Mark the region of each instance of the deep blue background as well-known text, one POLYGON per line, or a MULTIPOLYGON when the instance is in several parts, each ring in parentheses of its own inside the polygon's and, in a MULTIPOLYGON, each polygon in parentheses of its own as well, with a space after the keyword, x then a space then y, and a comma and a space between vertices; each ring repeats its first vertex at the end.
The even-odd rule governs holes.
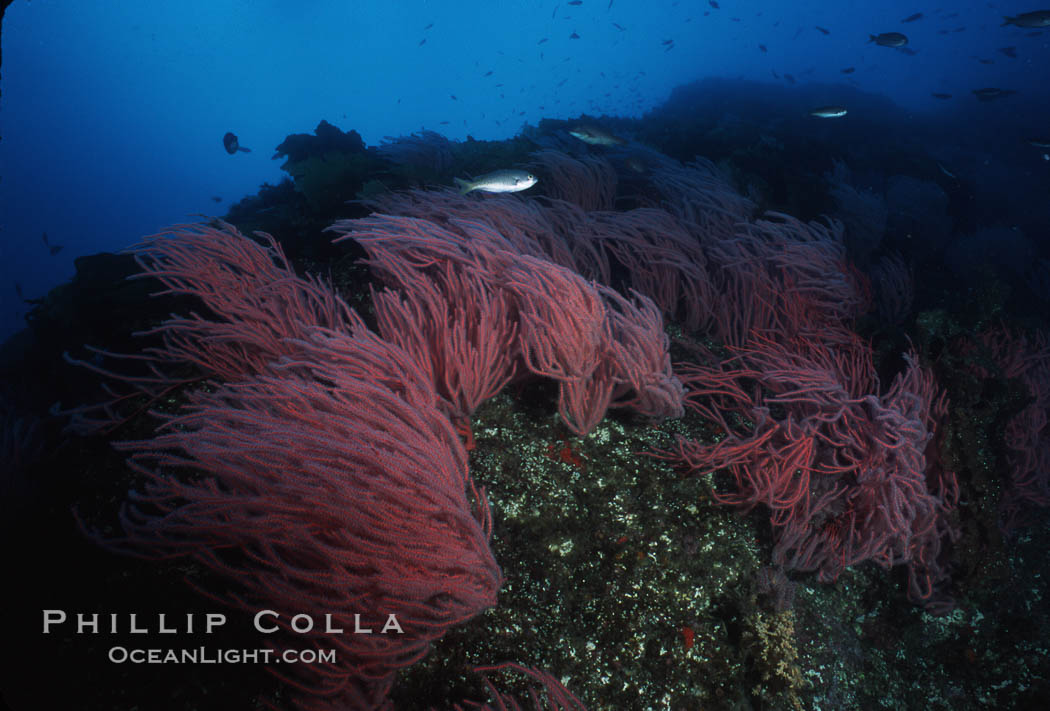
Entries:
MULTIPOLYGON (((955 8, 910 2, 850 3, 721 0, 716 10, 704 0, 586 0, 577 7, 558 0, 485 2, 303 0, 163 2, 132 0, 78 3, 49 0, 16 0, 4 16, 0 150, 0 339, 21 326, 26 307, 15 294, 16 282, 27 298, 36 298, 72 275, 75 256, 126 247, 140 236, 200 214, 223 214, 230 203, 282 177, 272 149, 289 133, 310 132, 323 117, 345 130, 356 129, 369 145, 426 127, 454 138, 506 138, 544 117, 569 118, 584 112, 638 117, 662 102, 676 85, 704 77, 740 78, 779 83, 771 73, 794 75, 800 92, 806 84, 849 84, 890 98, 900 109, 899 122, 933 116, 945 126, 944 140, 972 153, 964 168, 979 185, 982 171, 997 186, 1016 184, 1019 209, 1047 212, 1049 163, 1039 149, 1020 148, 1028 130, 1050 134, 1047 91, 1050 33, 1000 26, 1002 17, 1039 8, 1025 4, 972 2, 955 8), (904 31, 913 55, 867 43, 869 33, 904 31), (1018 96, 992 103, 978 103, 970 92, 987 85, 1017 90, 1018 96), (227 155, 220 140, 230 130, 253 152, 227 155), (64 249, 52 257, 40 239, 43 232, 64 249), (931 91, 954 94, 948 103, 930 97, 931 91), (998 149, 1006 134, 1018 151, 998 149), (900 20, 918 11, 925 17, 903 25, 900 20), (1016 46, 1016 59, 998 50, 1016 46)), ((835 103, 834 87, 826 89, 828 103, 835 103)), ((763 92, 752 82, 742 91, 763 92)))

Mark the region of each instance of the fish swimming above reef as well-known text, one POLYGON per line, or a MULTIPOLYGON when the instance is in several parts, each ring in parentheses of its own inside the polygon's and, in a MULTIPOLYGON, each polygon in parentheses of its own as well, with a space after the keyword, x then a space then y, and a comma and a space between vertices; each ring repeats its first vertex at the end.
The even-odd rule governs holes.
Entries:
POLYGON ((869 35, 869 42, 874 42, 878 45, 887 47, 896 48, 903 47, 908 43, 908 39, 904 34, 896 32, 888 32, 875 35, 869 35))
POLYGON ((1013 17, 1005 16, 1002 26, 1011 25, 1026 28, 1037 28, 1050 27, 1050 10, 1039 10, 1019 14, 1013 17))
POLYGON ((624 145, 627 141, 622 138, 593 125, 580 125, 569 130, 570 135, 590 145, 611 146, 624 145))
POLYGON ((952 98, 952 94, 949 93, 933 92, 931 96, 938 99, 944 100, 952 98))
POLYGON ((226 151, 231 155, 237 152, 251 152, 250 148, 243 147, 239 145, 238 137, 233 132, 227 132, 223 138, 223 144, 226 151))
POLYGON ((919 12, 911 15, 900 21, 903 23, 907 23, 916 21, 924 17, 923 13, 919 12))
POLYGON ((464 194, 477 190, 484 192, 502 193, 523 191, 535 185, 538 181, 534 175, 526 171, 514 169, 506 169, 494 171, 476 178, 470 181, 454 178, 456 184, 460 189, 460 193, 464 194))
POLYGON ((1030 138, 1026 139, 1026 143, 1032 146, 1040 148, 1050 148, 1050 138, 1030 138))
POLYGON ((980 101, 990 101, 1017 93, 1015 90, 1011 90, 989 87, 971 91, 980 101))
POLYGON ((635 173, 643 174, 649 171, 646 163, 643 159, 636 156, 632 156, 625 161, 626 166, 635 173))
POLYGON ((810 111, 808 115, 818 118, 838 118, 847 115, 847 110, 845 107, 836 105, 826 106, 818 107, 810 111))

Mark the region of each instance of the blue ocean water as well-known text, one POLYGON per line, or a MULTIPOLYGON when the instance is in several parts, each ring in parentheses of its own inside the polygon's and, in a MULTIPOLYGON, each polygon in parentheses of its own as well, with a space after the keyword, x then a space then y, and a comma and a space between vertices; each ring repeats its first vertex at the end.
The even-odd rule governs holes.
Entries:
MULTIPOLYGON (((927 139, 968 179, 1004 195, 1011 208, 1047 222, 1050 161, 1023 139, 1044 136, 1050 107, 1044 69, 1050 61, 1050 32, 1001 25, 1003 16, 1036 9, 1024 3, 998 2, 960 4, 799 2, 721 2, 594 0, 573 4, 558 0, 484 3, 425 2, 135 2, 127 0, 80 4, 43 0, 15 0, 3 16, 2 96, 0 103, 0 338, 22 327, 27 304, 72 275, 74 257, 127 247, 141 236, 198 214, 221 215, 230 203, 282 177, 272 151, 289 133, 308 132, 322 119, 359 132, 369 146, 426 128, 453 138, 503 139, 542 119, 597 115, 640 117, 666 101, 674 87, 705 78, 738 79, 741 105, 759 104, 784 90, 822 104, 839 104, 846 90, 861 90, 893 103, 878 119, 885 129, 904 131, 916 121, 941 127, 927 139), (869 42, 869 34, 904 32, 909 40, 905 51, 869 42), (987 86, 1018 92, 1000 101, 979 102, 971 92, 987 86), (226 154, 220 140, 231 130, 252 153, 226 154), (62 250, 51 256, 42 234, 62 250)), ((864 142, 862 131, 847 140, 864 142)))
MULTIPOLYGON (((15 545, 6 563, 18 579, 12 645, 25 657, 0 684, 15 708, 243 708, 290 702, 295 686, 243 664, 121 667, 106 657, 117 637, 39 632, 40 608, 197 619, 223 609, 235 628, 246 610, 230 610, 222 593, 256 583, 247 603, 301 597, 348 615, 346 581, 366 588, 383 565, 329 563, 347 529, 374 554, 370 535, 412 507, 374 518, 342 485, 419 464, 403 490, 442 474, 442 446, 454 442, 469 477, 484 581, 462 619, 422 658, 379 675, 373 708, 444 708, 487 691, 469 669, 510 660, 554 675, 525 676, 554 693, 562 681, 593 709, 1043 708, 1050 695, 1047 511, 1050 510, 1050 20, 1003 23, 1040 7, 1025 3, 744 2, 740 0, 0 2, 0 537, 15 545), (248 318, 223 359, 226 332, 179 324, 165 345, 179 353, 151 362, 161 338, 149 330, 171 313, 204 312, 195 291, 151 300, 129 256, 91 258, 183 222, 199 222, 154 249, 147 270, 181 239, 205 256, 187 260, 208 276, 216 245, 251 255, 244 232, 273 231, 298 275, 325 280, 379 333, 379 299, 368 296, 384 280, 355 261, 375 242, 404 239, 400 218, 422 216, 467 232, 484 210, 524 221, 539 214, 581 266, 604 248, 612 255, 601 280, 625 294, 645 281, 665 320, 636 341, 656 346, 594 411, 563 407, 562 385, 521 364, 534 344, 512 330, 502 350, 518 371, 476 414, 433 407, 447 438, 437 442, 354 422, 395 408, 376 406, 374 390, 312 419, 267 418, 297 387, 329 394, 344 371, 314 371, 305 386, 298 352, 261 355, 289 389, 262 399, 260 410, 226 428, 235 396, 263 380, 236 370, 271 332, 248 318), (436 186, 495 169, 527 168, 541 177, 531 189, 510 195, 456 194, 436 186), (157 419, 226 397, 233 403, 163 431, 184 438, 185 459, 162 462, 171 498, 146 470, 170 443, 154 439, 157 419), (761 462, 748 472, 756 481, 779 479, 751 497, 716 446, 775 427, 740 449, 761 462), (216 534, 193 556, 147 562, 123 554, 156 536, 182 555, 203 533, 216 534), (325 227, 391 205, 391 219, 342 226, 352 238, 333 245, 325 227), (649 455, 694 441, 691 472, 649 455), (796 328, 809 285, 826 332, 796 328), (773 251, 749 261, 746 244, 788 235, 773 251), (739 279, 774 270, 779 292, 739 279), (784 545, 786 523, 817 522, 784 545), (104 419, 101 430, 76 429, 87 415, 104 419)), ((307 348, 301 331, 282 331, 283 297, 317 285, 260 270, 270 280, 251 294, 282 339, 307 348)), ((532 277, 521 254, 502 321, 523 330, 532 277)), ((229 629, 201 645, 268 644, 253 628, 229 629)), ((445 578, 415 573, 396 582, 426 593, 445 578)), ((601 326, 628 308, 606 293, 601 326)), ((558 295, 558 316, 588 302, 558 295)), ((178 643, 195 647, 201 631, 179 630, 178 643)))

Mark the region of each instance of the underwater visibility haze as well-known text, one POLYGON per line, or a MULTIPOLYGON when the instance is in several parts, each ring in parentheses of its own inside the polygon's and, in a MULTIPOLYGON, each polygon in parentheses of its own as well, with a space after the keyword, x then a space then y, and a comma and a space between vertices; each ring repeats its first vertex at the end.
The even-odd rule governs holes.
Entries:
POLYGON ((0 514, 12 597, 2 617, 19 658, 3 665, 0 694, 11 709, 1022 709, 1049 708, 1050 466, 1050 6, 1000 1, 951 4, 633 0, 202 2, 0 0, 0 514))

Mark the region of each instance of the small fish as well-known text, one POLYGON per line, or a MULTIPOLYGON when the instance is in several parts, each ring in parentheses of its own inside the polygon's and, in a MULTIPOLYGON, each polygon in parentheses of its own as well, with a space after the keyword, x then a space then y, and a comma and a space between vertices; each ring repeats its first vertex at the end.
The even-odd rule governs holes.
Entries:
POLYGON ((212 196, 211 199, 214 202, 218 203, 222 202, 223 197, 217 196, 212 196))
POLYGON ((993 87, 983 88, 977 90, 973 90, 972 93, 981 101, 990 101, 1017 93, 1015 90, 1006 90, 993 87))
POLYGON ((794 84, 797 82, 796 81, 795 77, 791 74, 786 73, 785 72, 784 77, 790 84, 794 84))
POLYGON ((719 3, 715 0, 709 0, 708 4, 713 8, 715 9, 719 9, 719 3))
POLYGON ((427 39, 425 38, 424 38, 420 40, 417 46, 422 46, 425 44, 426 44, 427 39))
POLYGON ((593 125, 579 125, 569 130, 570 135, 590 145, 612 146, 627 144, 626 140, 622 138, 593 125))
POLYGON ((579 6, 583 4, 582 0, 569 0, 569 2, 567 2, 567 5, 574 6, 579 6))
POLYGON ((666 45, 668 45, 673 44, 674 40, 672 39, 666 39, 661 42, 661 44, 666 45))
POLYGON ((457 96, 453 94, 450 94, 450 98, 453 100, 458 100, 457 96))
POLYGON ((239 151, 242 152, 250 152, 250 149, 245 147, 239 146, 238 137, 231 132, 227 132, 223 138, 223 144, 226 151, 231 155, 239 151))
POLYGON ((1026 139, 1026 143, 1032 146, 1040 148, 1050 148, 1050 139, 1044 138, 1029 138, 1031 139, 1026 139))
POLYGON ((456 184, 460 189, 460 194, 465 194, 475 190, 497 193, 516 192, 523 191, 535 185, 538 181, 534 175, 523 170, 510 169, 495 171, 481 176, 471 181, 466 181, 459 178, 454 178, 456 184))
POLYGON ((904 34, 896 32, 889 32, 887 33, 881 33, 877 35, 869 35, 869 42, 874 42, 880 46, 895 48, 903 47, 907 44, 908 39, 904 34))
POLYGON ((944 100, 952 98, 952 94, 947 93, 943 93, 933 92, 931 96, 938 99, 944 100))
POLYGON ((808 115, 818 118, 839 118, 847 115, 847 110, 845 107, 836 105, 826 106, 818 107, 810 111, 808 115))
POLYGON ((569 39, 580 39, 580 36, 574 31, 569 37, 569 39))
POLYGON ((42 235, 42 239, 44 244, 48 249, 50 256, 55 256, 63 249, 63 245, 52 245, 49 241, 47 233, 43 231, 42 235))
POLYGON ((855 67, 848 67, 841 70, 840 69, 841 73, 846 74, 851 74, 855 71, 855 67))
POLYGON ((767 53, 767 47, 763 44, 759 44, 758 47, 762 53, 767 53))
POLYGON ((911 22, 916 21, 924 17, 923 13, 919 12, 909 16, 901 21, 903 23, 907 23, 911 22))
POLYGON ((548 38, 544 37, 537 42, 538 45, 541 45, 547 42, 548 40, 548 38))
POLYGON ((994 60, 986 58, 978 58, 978 62, 985 65, 990 65, 994 64, 994 60))
POLYGON ((815 26, 815 30, 816 29, 825 35, 829 35, 830 31, 827 29, 819 26, 815 26))
POLYGON ((610 9, 611 10, 612 5, 613 7, 614 0, 609 0, 609 3, 607 7, 607 13, 610 9))
POLYGON ((671 50, 675 48, 674 47, 673 41, 670 45, 666 46, 664 51, 666 52, 671 50))
POLYGON ((1025 28, 1037 28, 1050 27, 1050 10, 1039 10, 1020 14, 1014 17, 1004 16, 1004 21, 1001 26, 1012 25, 1025 28))
POLYGON ((14 287, 17 297, 24 300, 23 288, 19 282, 14 282, 14 287))
POLYGON ((956 180, 957 178, 955 174, 950 171, 939 161, 935 161, 937 166, 943 174, 951 179, 956 180))
POLYGON ((641 158, 632 156, 625 161, 626 166, 635 173, 646 173, 648 169, 645 163, 641 158))
POLYGON ((1013 58, 1017 58, 1016 47, 1012 46, 1000 48, 999 47, 998 51, 1008 57, 1013 58))
POLYGON ((612 25, 620 31, 625 31, 626 28, 615 22, 612 22, 612 25))
POLYGON ((424 31, 431 29, 434 25, 434 23, 429 23, 424 29, 424 31))
POLYGON ((917 50, 913 49, 909 47, 898 47, 899 51, 904 54, 911 56, 917 55, 917 50))
POLYGON ((486 77, 490 76, 493 74, 493 70, 489 70, 482 76, 486 77))

